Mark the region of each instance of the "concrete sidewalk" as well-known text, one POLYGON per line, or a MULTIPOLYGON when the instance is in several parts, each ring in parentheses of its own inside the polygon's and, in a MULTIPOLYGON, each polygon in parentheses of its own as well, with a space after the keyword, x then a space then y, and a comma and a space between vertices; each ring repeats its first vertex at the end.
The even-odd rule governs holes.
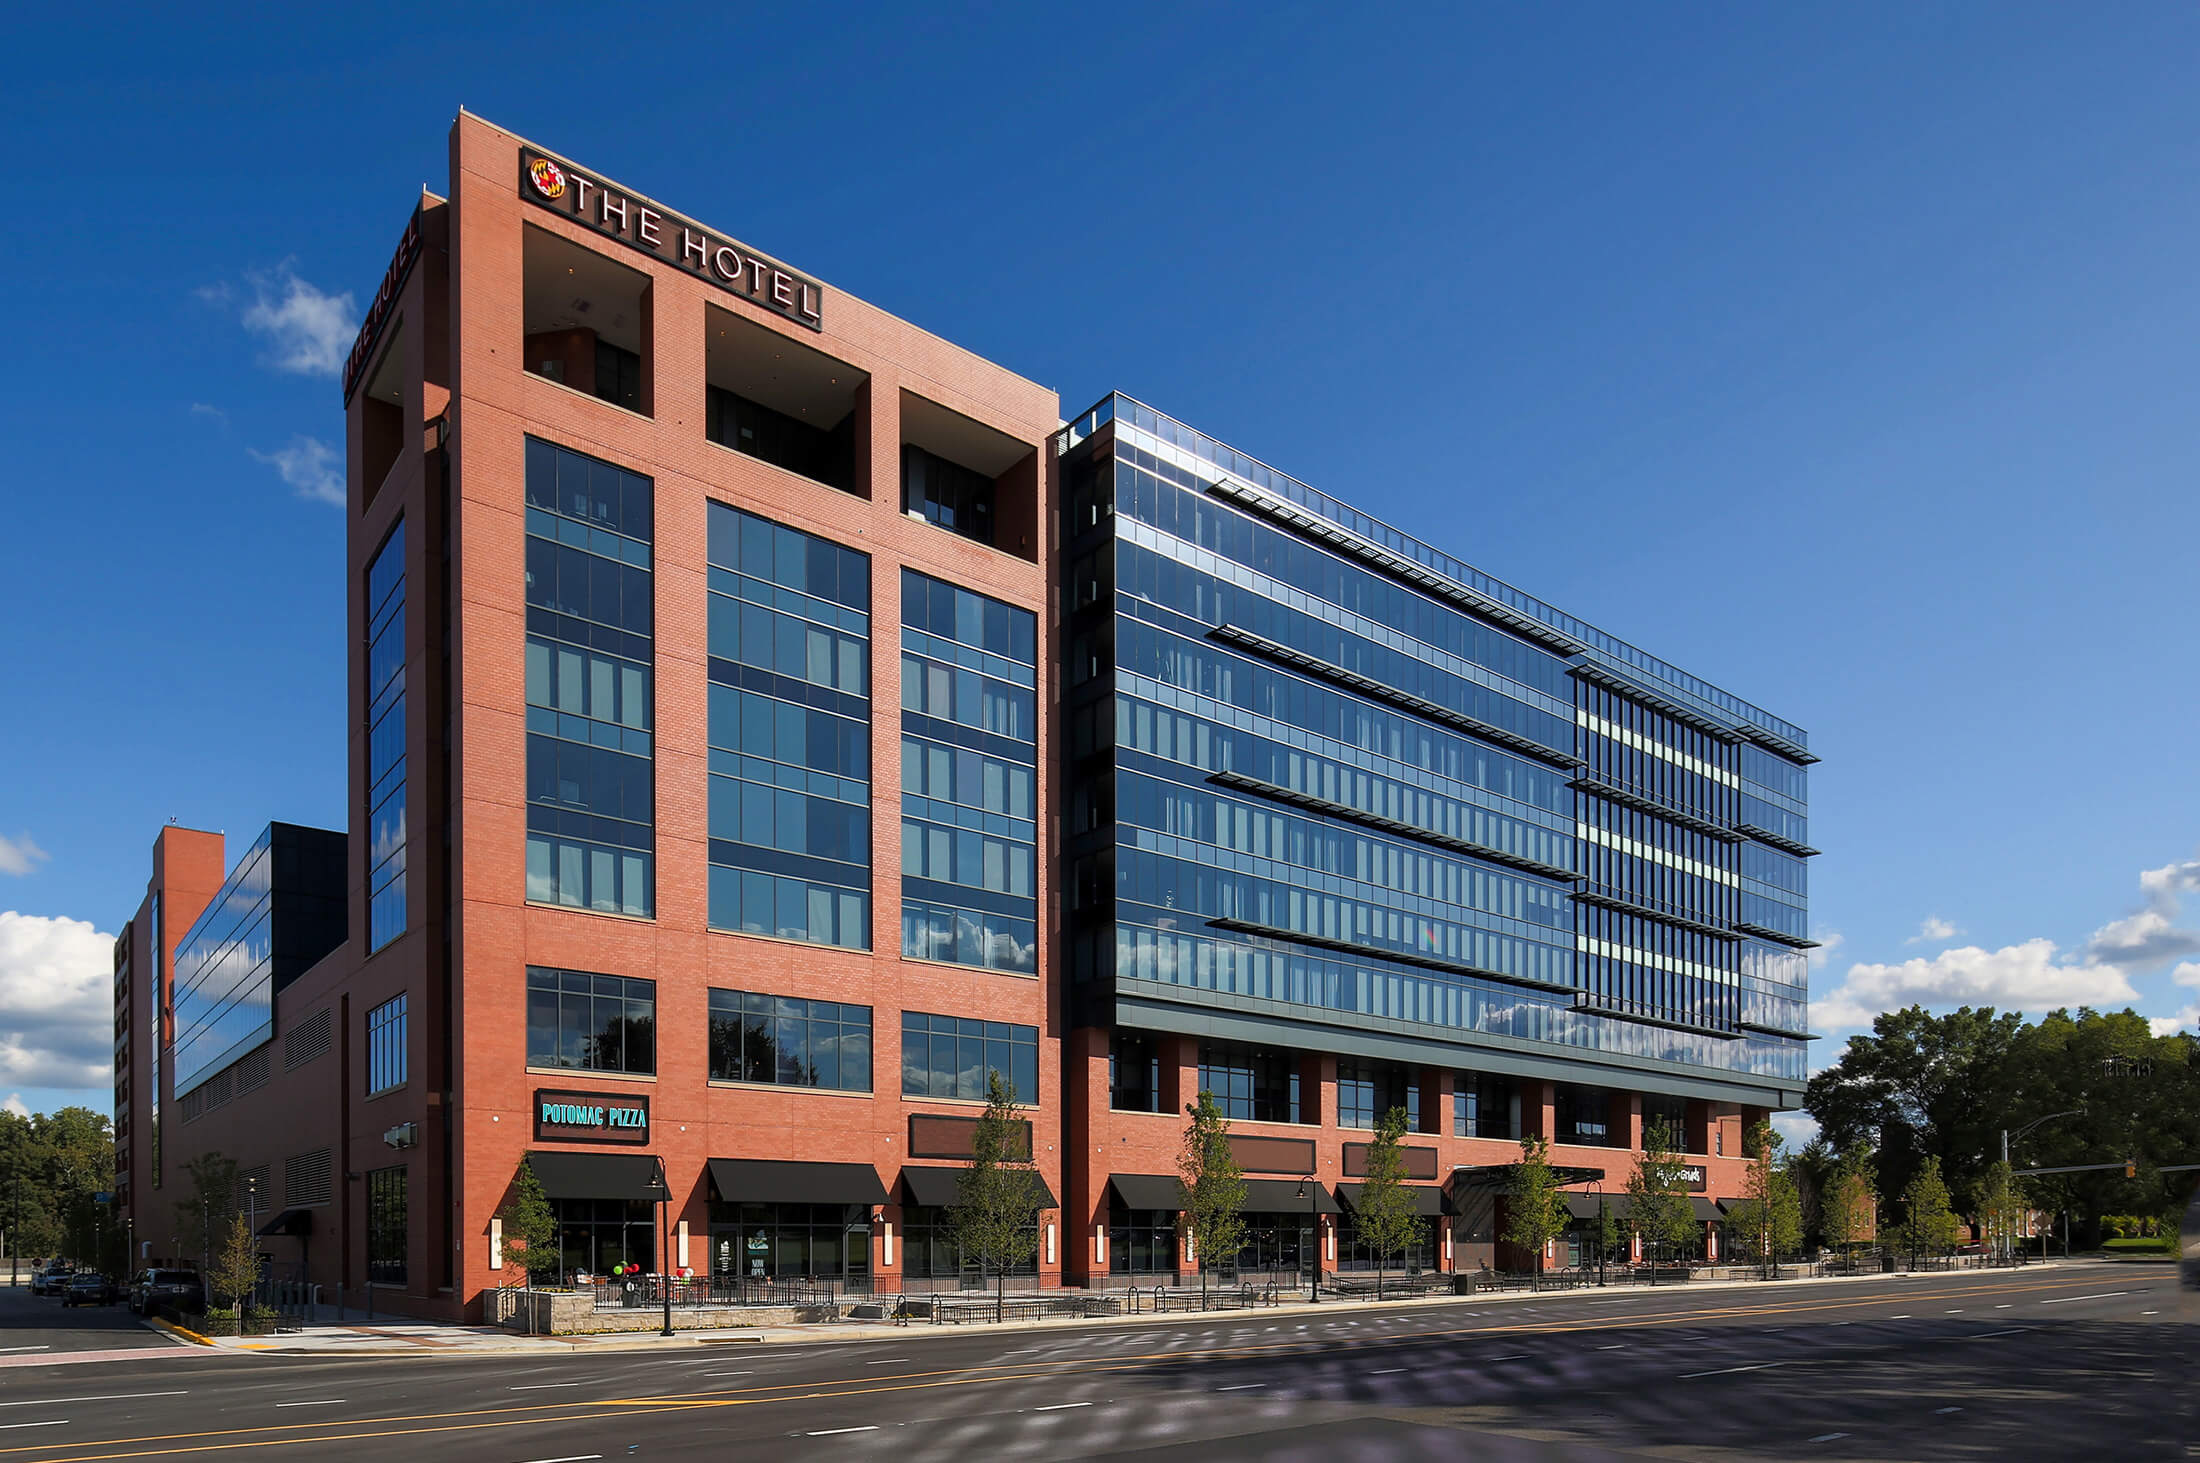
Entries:
MULTIPOLYGON (((1110 1317, 955 1324, 838 1321, 675 1332, 669 1339, 654 1332, 526 1336, 487 1326, 468 1326, 395 1318, 367 1319, 362 1312, 350 1311, 342 1322, 317 1324, 299 1332, 259 1337, 203 1338, 156 1321, 157 1328, 217 1350, 287 1356, 392 1355, 568 1355, 578 1352, 622 1352, 764 1345, 853 1343, 886 1340, 912 1341, 926 1334, 1033 1333, 1137 1325, 1169 1324, 1188 1318, 1219 1319, 1233 1315, 1262 1319, 1356 1312, 1470 1308, 1478 1314, 1523 1305, 1590 1298, 1687 1297, 1715 1293, 1901 1283, 1912 1278, 1935 1278, 1960 1271, 1900 1272, 1889 1274, 1761 1280, 1694 1281, 1668 1287, 1637 1285, 1441 1296, 1389 1301, 1335 1298, 1312 1304, 1302 1300, 1248 1310, 1146 1312, 1110 1317)), ((2067 1261, 2022 1267, 2026 1273, 2063 1268, 2067 1261)))

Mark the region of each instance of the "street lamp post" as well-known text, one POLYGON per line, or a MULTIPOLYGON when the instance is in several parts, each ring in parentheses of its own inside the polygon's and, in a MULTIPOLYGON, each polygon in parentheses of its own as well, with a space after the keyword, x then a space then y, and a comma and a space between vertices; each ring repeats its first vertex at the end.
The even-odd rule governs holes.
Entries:
MULTIPOLYGON (((2083 1114, 2084 1109, 2074 1109, 2048 1114, 2036 1119, 2020 1128, 2013 1134, 2006 1127, 2001 1132, 2001 1161, 2006 1168, 2010 1163, 2013 1143, 2021 1139, 2035 1128, 2053 1120, 2083 1114)), ((2001 1236, 2001 1243, 2005 1249, 2008 1242, 2006 1236, 2001 1236)))
POLYGON ((1310 1172, 1300 1183, 1299 1194, 1308 1198, 1309 1206, 1310 1279, 1310 1303, 1319 1304, 1319 1272, 1321 1257, 1321 1239, 1319 1230, 1318 1203, 1320 1189, 1317 1174, 1310 1172))
POLYGON ((669 1182, 662 1158, 653 1159, 655 1165, 651 1185, 660 1207, 660 1268, 659 1279, 662 1304, 662 1324, 660 1334, 663 1338, 675 1335, 672 1320, 669 1214, 669 1182))

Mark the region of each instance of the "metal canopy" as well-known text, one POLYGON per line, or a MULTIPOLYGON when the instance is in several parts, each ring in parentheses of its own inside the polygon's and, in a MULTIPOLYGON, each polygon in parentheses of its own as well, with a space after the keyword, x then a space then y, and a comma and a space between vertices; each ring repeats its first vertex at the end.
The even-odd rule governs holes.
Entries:
POLYGON ((1179 1180, 1173 1175, 1114 1174, 1109 1177, 1109 1185, 1126 1208, 1134 1210, 1159 1210, 1173 1213, 1180 1209, 1182 1201, 1179 1180))
MULTIPOLYGON (((1517 1164, 1461 1166, 1454 1169, 1452 1184, 1454 1189, 1501 1191, 1510 1189, 1517 1164)), ((1560 1187, 1602 1182, 1606 1176, 1604 1169, 1556 1165, 1549 1165, 1555 1180, 1560 1187)))
POLYGON ((653 1202, 658 1192, 653 1185, 658 1163, 653 1155, 625 1153, 582 1153, 535 1151, 528 1155, 529 1164, 548 1199, 591 1199, 653 1202))
POLYGON ((788 1161, 712 1159, 708 1163, 711 1180, 721 1199, 731 1202, 885 1205, 892 1202, 875 1169, 870 1164, 788 1161))
MULTIPOLYGON (((1434 1217, 1454 1212, 1441 1188, 1433 1185, 1400 1185, 1414 1200, 1416 1213, 1424 1217, 1434 1217)), ((1337 1192, 1345 1208, 1357 1212, 1363 1184, 1339 1184, 1337 1192)))
POLYGON ((258 1229, 256 1233, 260 1237, 281 1236, 303 1237, 310 1235, 312 1228, 312 1210, 307 1208, 289 1208, 283 1210, 258 1229))
MULTIPOLYGON (((911 1203, 920 1207, 954 1207, 960 1200, 960 1177, 969 1170, 963 1167, 905 1166, 901 1171, 901 1181, 911 1203)), ((1035 1175, 1039 1181, 1042 1208, 1058 1208, 1056 1198, 1042 1176, 1035 1175)))

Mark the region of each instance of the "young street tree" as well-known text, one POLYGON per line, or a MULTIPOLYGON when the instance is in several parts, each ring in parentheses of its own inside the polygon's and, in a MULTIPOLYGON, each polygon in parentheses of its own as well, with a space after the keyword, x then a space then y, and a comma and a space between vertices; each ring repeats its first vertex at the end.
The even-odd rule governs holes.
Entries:
POLYGON ((1644 1132, 1642 1157, 1626 1184, 1630 1225, 1648 1244, 1662 1249, 1685 1245, 1692 1236, 1696 1224, 1693 1208, 1684 1187, 1683 1164, 1676 1150, 1676 1138, 1669 1124, 1661 1120, 1648 1126, 1644 1132))
POLYGON ((1625 1232, 1608 1199, 1600 1194, 1594 1230, 1598 1253, 1599 1285, 1603 1284, 1604 1266, 1608 1255, 1623 1244, 1625 1232))
POLYGON ((210 1271, 206 1277, 210 1306, 216 1296, 230 1297, 241 1334, 246 1312, 259 1277, 259 1262, 253 1235, 244 1214, 232 1211, 226 1233, 221 1240, 210 1271))
POLYGON ((997 1069, 988 1073, 988 1104, 973 1133, 971 1163, 958 1178, 957 1203, 950 1212, 952 1232, 961 1250, 979 1255, 982 1269, 990 1268, 997 1282, 996 1320, 1005 1312, 1005 1279, 1011 1270, 1032 1260, 1037 1248, 1039 1216, 1045 1205, 1044 1185, 1033 1163, 1029 1127, 1018 1111, 1013 1091, 997 1069))
POLYGON ((1535 1136, 1521 1139, 1521 1160, 1514 1166, 1508 1191, 1507 1217, 1503 1235, 1506 1242, 1531 1254, 1533 1273, 1540 1278, 1546 1247, 1563 1232, 1568 1218, 1558 1179, 1549 1162, 1549 1144, 1546 1138, 1535 1136))
POLYGON ((1864 1238, 1864 1231, 1872 1213, 1874 1195, 1872 1185, 1873 1163, 1869 1151, 1859 1146, 1843 1151, 1827 1178, 1821 1209, 1823 1242, 1841 1253, 1864 1238))
POLYGON ((1768 1122, 1759 1122, 1748 1135, 1748 1151, 1751 1156, 1743 1198, 1735 1207, 1729 1223, 1763 1265, 1774 1266, 1780 1255, 1792 1252, 1801 1240, 1801 1205, 1797 1186, 1782 1162, 1781 1141, 1768 1122))
POLYGON ((1957 1221, 1937 1157, 1928 1157, 1903 1192, 1904 1217, 1900 1229, 1900 1238, 1911 1254, 1913 1267, 1919 1255, 1939 1256, 1953 1244, 1957 1221))
POLYGON ((1400 1142, 1408 1123, 1404 1108, 1394 1106, 1380 1119, 1367 1150, 1366 1171, 1360 1190, 1355 1221, 1358 1236, 1376 1255, 1378 1270, 1378 1299, 1382 1292, 1388 1256, 1407 1250, 1425 1231, 1412 1194, 1404 1187, 1405 1167, 1400 1142))
POLYGON ((2017 1199, 2010 1163, 1998 1160, 1988 1168, 1982 1184, 1980 1202, 1982 1226, 1994 1256, 2004 1259, 2010 1252, 2016 1227, 2017 1199))
POLYGON ((203 1274, 210 1270, 215 1249, 221 1242, 236 1201, 238 1165, 218 1151, 208 1151, 185 1163, 186 1190, 174 1203, 179 1252, 186 1256, 197 1256, 203 1274))
POLYGON ((1246 1193, 1244 1178, 1229 1141, 1230 1124, 1215 1105, 1211 1092, 1202 1090, 1196 1103, 1187 1105, 1188 1122, 1178 1159, 1180 1203, 1200 1274, 1203 1304, 1210 1258, 1217 1264, 1233 1263, 1244 1240, 1242 1212, 1246 1193))
MULTIPOLYGON (((529 1159, 521 1159, 506 1204, 497 1212, 501 1225, 499 1258, 507 1274, 516 1274, 518 1285, 529 1286, 548 1276, 555 1264, 556 1219, 529 1159)), ((529 1327, 532 1331, 534 1313, 530 1304, 529 1327)))

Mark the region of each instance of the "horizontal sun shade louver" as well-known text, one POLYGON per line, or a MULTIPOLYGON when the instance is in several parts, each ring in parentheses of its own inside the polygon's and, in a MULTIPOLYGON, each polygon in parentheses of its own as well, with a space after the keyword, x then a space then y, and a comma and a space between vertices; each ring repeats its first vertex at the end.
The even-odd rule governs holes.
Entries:
POLYGON ((1569 883, 1578 877, 1573 871, 1376 814, 1276 784, 1226 771, 1210 774, 1206 780, 1212 784, 1246 792, 1433 846, 1569 883))
POLYGON ((1385 949, 1232 918, 1212 918, 1207 923, 1212 927, 1283 942, 1336 951, 1358 957, 1375 959, 1545 991, 1573 994, 1577 988, 1570 985, 1496 971, 1459 962, 1385 949))

